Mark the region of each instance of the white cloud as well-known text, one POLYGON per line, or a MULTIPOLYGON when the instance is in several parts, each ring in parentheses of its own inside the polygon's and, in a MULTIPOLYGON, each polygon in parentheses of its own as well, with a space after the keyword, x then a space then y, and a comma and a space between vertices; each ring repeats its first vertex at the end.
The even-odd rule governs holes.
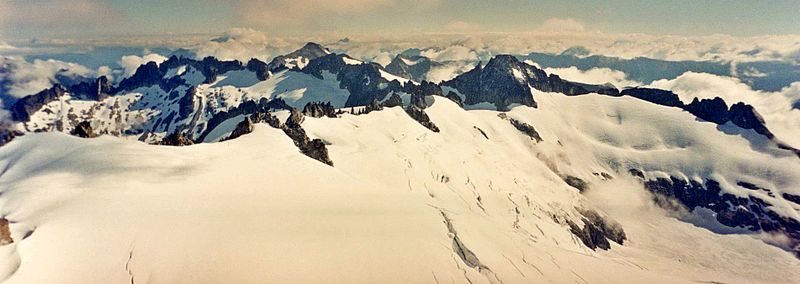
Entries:
POLYGON ((167 58, 159 54, 152 53, 143 56, 131 55, 123 56, 118 62, 119 65, 123 67, 124 71, 123 73, 123 77, 128 77, 134 74, 140 66, 152 61, 160 64, 162 62, 166 60, 167 58))
POLYGON ((434 48, 422 51, 420 55, 428 57, 436 61, 444 62, 445 61, 478 61, 480 57, 475 50, 465 46, 461 45, 452 45, 439 49, 434 48))
POLYGON ((800 146, 800 110, 792 109, 792 103, 800 99, 800 82, 796 82, 778 92, 770 92, 756 91, 735 78, 701 73, 688 72, 672 80, 661 80, 651 83, 652 87, 671 90, 680 96, 681 100, 687 103, 696 97, 701 98, 721 97, 730 105, 740 101, 754 106, 764 119, 768 128, 780 139, 796 147, 800 146))
POLYGON ((33 94, 45 89, 50 88, 54 83, 58 83, 57 77, 62 76, 70 78, 94 76, 95 72, 79 64, 71 63, 55 60, 35 60, 32 62, 28 62, 19 57, 0 57, 0 69, 4 69, 8 72, 0 72, 0 82, 4 82, 8 89, 6 94, 12 97, 18 98, 33 94))
POLYGON ((431 69, 426 76, 426 80, 431 82, 440 83, 438 82, 449 80, 476 67, 471 64, 464 62, 451 62, 442 66, 436 67, 431 69))
POLYGON ((263 61, 267 61, 279 54, 288 52, 293 49, 299 48, 303 44, 301 39, 296 39, 289 41, 278 38, 271 38, 264 33, 256 30, 244 28, 235 28, 228 31, 222 36, 207 42, 203 42, 190 48, 201 58, 208 56, 213 56, 223 60, 239 60, 245 63, 252 58, 256 58, 263 61))
POLYGON ((586 31, 585 26, 577 20, 570 18, 551 18, 546 20, 541 26, 536 29, 538 32, 551 33, 581 33, 586 31))
POLYGON ((642 83, 627 79, 627 76, 624 72, 607 68, 593 68, 586 70, 581 70, 573 66, 574 67, 562 68, 547 68, 543 69, 549 74, 557 74, 563 79, 576 82, 595 84, 602 84, 609 83, 618 88, 621 88, 631 86, 640 86, 642 83))

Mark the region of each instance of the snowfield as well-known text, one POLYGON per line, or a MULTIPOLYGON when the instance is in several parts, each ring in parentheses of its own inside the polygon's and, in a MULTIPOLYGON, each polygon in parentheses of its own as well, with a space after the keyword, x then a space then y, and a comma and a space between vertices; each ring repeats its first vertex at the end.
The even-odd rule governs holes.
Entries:
MULTIPOLYGON (((643 169, 646 176, 716 177, 725 192, 744 196, 760 194, 780 215, 798 219, 799 205, 736 186, 737 181, 748 181, 781 192, 800 194, 800 159, 749 131, 736 131, 698 120, 689 113, 627 97, 591 95, 574 97, 533 91, 540 108, 514 107, 506 116, 533 125, 544 140, 537 143, 491 110, 465 110, 441 96, 425 111, 442 132, 432 133, 397 107, 358 116, 346 114, 339 118, 306 118, 302 125, 309 137, 325 140, 334 168, 302 155, 283 131, 258 123, 253 133, 229 141, 181 147, 158 146, 107 136, 86 140, 59 133, 29 133, 0 148, 0 214, 9 220, 14 244, 0 246, 0 278, 13 283, 607 283, 800 283, 800 259, 774 245, 781 240, 763 235, 714 233, 686 216, 677 216, 654 205, 641 183, 626 172, 631 167, 643 169), (593 209, 624 227, 628 240, 622 245, 611 242, 612 250, 590 250, 568 230, 567 220, 580 221, 579 209, 593 209), (590 188, 582 193, 562 181, 567 174, 588 182, 590 188)), ((273 93, 293 89, 292 77, 281 74, 252 86, 273 93)), ((227 123, 208 139, 222 138, 236 121, 227 123)), ((320 90, 335 89, 326 81, 317 79, 320 90)), ((230 73, 224 80, 241 81, 230 73)), ((280 96, 291 102, 290 92, 280 96)))

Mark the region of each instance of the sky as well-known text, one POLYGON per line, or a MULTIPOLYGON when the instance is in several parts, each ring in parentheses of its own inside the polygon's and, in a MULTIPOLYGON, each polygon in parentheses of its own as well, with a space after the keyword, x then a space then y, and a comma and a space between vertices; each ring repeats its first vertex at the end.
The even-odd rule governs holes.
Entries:
POLYGON ((612 33, 641 33, 655 35, 678 35, 689 36, 719 34, 746 36, 800 34, 800 0, 706 0, 700 1, 678 0, 671 1, 631 0, 586 1, 574 0, 548 1, 518 0, 247 0, 170 0, 0 0, 0 40, 18 40, 38 38, 80 38, 127 35, 218 34, 236 27, 249 28, 277 35, 310 35, 336 32, 346 34, 433 33, 522 32, 534 30, 570 30, 612 33))

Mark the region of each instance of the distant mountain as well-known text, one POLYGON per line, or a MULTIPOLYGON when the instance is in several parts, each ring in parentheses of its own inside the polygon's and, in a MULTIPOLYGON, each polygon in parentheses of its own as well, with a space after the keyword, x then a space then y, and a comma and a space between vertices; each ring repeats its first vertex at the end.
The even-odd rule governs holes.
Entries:
POLYGON ((630 59, 624 59, 599 55, 589 55, 588 50, 581 47, 575 47, 565 50, 562 54, 531 53, 521 58, 535 62, 544 68, 565 68, 574 66, 582 70, 594 68, 608 68, 625 72, 629 79, 648 84, 656 80, 676 78, 686 72, 693 72, 706 73, 723 76, 730 76, 738 78, 756 90, 778 91, 796 81, 800 81, 800 66, 794 64, 782 62, 739 62, 734 65, 730 63, 695 61, 666 61, 641 57, 630 59))
POLYGON ((444 64, 433 61, 427 57, 416 55, 418 56, 408 56, 401 54, 399 54, 385 67, 388 72, 402 77, 409 78, 416 81, 422 81, 426 79, 429 72, 434 68, 442 66, 444 64))

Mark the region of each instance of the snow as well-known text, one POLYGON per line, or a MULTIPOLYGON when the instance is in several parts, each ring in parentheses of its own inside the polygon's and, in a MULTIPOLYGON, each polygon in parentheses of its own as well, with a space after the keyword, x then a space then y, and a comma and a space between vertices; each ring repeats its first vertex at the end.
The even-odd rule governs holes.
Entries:
POLYGON ((391 82, 391 81, 396 80, 404 84, 410 81, 409 79, 403 78, 389 73, 381 69, 379 71, 382 77, 387 80, 391 82))
POLYGON ((342 59, 343 60, 345 64, 352 65, 359 65, 363 63, 363 62, 349 57, 347 56, 343 56, 342 59))
MULTIPOLYGON (((0 247, 0 272, 10 277, 6 283, 131 283, 220 282, 383 283, 387 282, 556 283, 693 283, 700 281, 731 283, 800 283, 799 259, 750 235, 722 235, 681 221, 654 206, 640 184, 625 174, 627 165, 689 177, 714 175, 731 183, 746 178, 777 191, 798 191, 799 159, 768 147, 754 147, 740 135, 728 135, 678 109, 659 106, 630 98, 591 95, 575 97, 535 92, 539 108, 515 107, 506 115, 533 125, 545 140, 537 144, 491 110, 463 110, 448 99, 439 98, 425 111, 442 132, 435 134, 408 117, 400 107, 357 116, 346 114, 339 118, 306 118, 303 126, 309 136, 326 140, 334 168, 304 156, 281 130, 258 123, 254 132, 231 141, 182 147, 154 146, 107 136, 85 140, 58 133, 29 133, 0 148, 0 201, 16 244, 0 247), (630 239, 622 246, 613 243, 610 251, 589 251, 569 232, 564 220, 580 220, 576 207, 593 208, 620 222, 630 239), (488 269, 469 268, 455 252, 444 215, 461 241, 488 269), (565 184, 558 174, 575 175, 592 185, 584 196, 565 184), (604 172, 616 177, 608 182, 591 173, 604 172)), ((285 72, 256 85, 268 94, 300 74, 285 72)), ((769 200, 783 214, 797 214, 785 201, 769 200)), ((748 194, 741 189, 725 187, 726 191, 748 194)), ((327 80, 314 79, 316 84, 329 84, 327 80)))
POLYGON ((237 70, 235 71, 230 71, 218 77, 218 81, 212 86, 216 87, 227 86, 232 86, 238 88, 248 87, 260 82, 255 73, 248 70, 237 70))
POLYGON ((204 138, 203 143, 217 142, 223 139, 228 137, 233 131, 236 127, 236 125, 244 120, 245 115, 239 115, 228 119, 218 125, 204 138))
POLYGON ((515 78, 520 82, 525 83, 527 82, 525 76, 522 71, 517 68, 511 68, 512 73, 515 78))
POLYGON ((415 60, 411 60, 403 57, 399 58, 407 65, 411 66, 412 65, 416 65, 422 59, 415 60))
POLYGON ((183 65, 176 68, 169 69, 164 76, 164 78, 171 78, 177 76, 183 75, 186 71, 187 70, 187 66, 185 65, 183 65))
POLYGON ((275 74, 267 80, 258 83, 245 89, 249 93, 249 97, 256 100, 261 97, 274 98, 282 98, 290 105, 297 108, 303 108, 307 102, 322 101, 329 101, 336 107, 343 107, 350 93, 346 90, 339 88, 339 83, 336 79, 336 75, 326 71, 322 71, 323 79, 321 80, 305 73, 290 71, 286 70, 275 74))

